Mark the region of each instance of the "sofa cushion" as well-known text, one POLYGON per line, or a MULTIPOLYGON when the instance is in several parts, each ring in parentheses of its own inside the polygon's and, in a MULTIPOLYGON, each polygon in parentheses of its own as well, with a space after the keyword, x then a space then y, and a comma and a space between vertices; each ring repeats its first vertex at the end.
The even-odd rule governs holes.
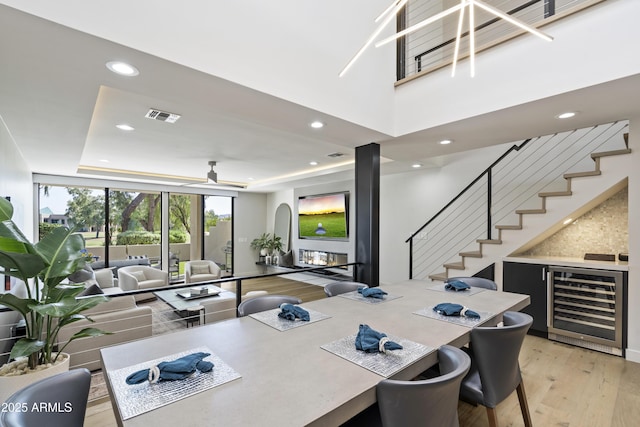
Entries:
POLYGON ((84 283, 89 285, 98 284, 96 279, 95 274, 92 268, 89 264, 85 264, 83 268, 75 272, 68 276, 68 281, 75 283, 84 283))
POLYGON ((192 265, 191 268, 191 274, 194 275, 206 274, 210 274, 209 267, 208 265, 192 265))
POLYGON ((132 272, 128 272, 139 282, 141 282, 147 280, 146 275, 145 277, 144 271, 130 271, 132 272))

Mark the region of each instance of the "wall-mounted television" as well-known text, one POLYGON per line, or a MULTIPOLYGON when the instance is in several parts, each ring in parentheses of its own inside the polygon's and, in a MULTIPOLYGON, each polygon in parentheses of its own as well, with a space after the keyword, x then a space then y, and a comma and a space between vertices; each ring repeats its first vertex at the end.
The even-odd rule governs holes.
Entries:
POLYGON ((348 228, 349 192, 341 192, 319 195, 303 196, 298 198, 298 223, 299 239, 305 239, 344 240, 348 240, 348 228))

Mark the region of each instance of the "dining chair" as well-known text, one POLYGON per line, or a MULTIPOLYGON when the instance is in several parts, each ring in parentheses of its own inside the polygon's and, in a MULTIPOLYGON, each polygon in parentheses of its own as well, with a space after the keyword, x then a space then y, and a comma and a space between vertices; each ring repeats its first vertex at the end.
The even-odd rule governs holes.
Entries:
POLYGON ((510 395, 516 389, 525 426, 530 427, 532 424, 518 358, 524 338, 533 321, 530 315, 519 312, 505 312, 503 316, 504 327, 476 327, 471 330, 471 345, 467 351, 471 354, 472 364, 469 372, 462 381, 460 392, 461 400, 474 404, 479 404, 486 407, 490 427, 497 427, 498 423, 496 411, 496 406, 510 395))
POLYGON ((472 287, 489 289, 490 290, 497 290, 497 284, 492 280, 480 277, 453 277, 447 279, 444 283, 455 280, 461 281, 472 287))
POLYGON ((394 426, 458 427, 459 423, 457 407, 461 381, 470 369, 470 357, 463 351, 453 346, 443 345, 438 351, 439 370, 440 375, 434 378, 416 381, 382 380, 376 387, 378 406, 383 427, 394 426))
POLYGON ((299 298, 286 295, 264 295, 242 301, 238 307, 238 313, 240 317, 246 316, 255 313, 277 308, 283 303, 300 304, 303 302, 299 298))
POLYGON ((357 282, 347 281, 338 281, 329 283, 324 286, 324 291, 327 297, 330 297, 354 291, 360 288, 364 288, 368 287, 366 284, 357 282))
POLYGON ((11 395, 3 405, 3 407, 15 409, 4 411, 0 414, 0 426, 7 427, 41 426, 54 427, 83 427, 90 386, 91 374, 86 368, 75 369, 40 380, 31 384, 11 395))

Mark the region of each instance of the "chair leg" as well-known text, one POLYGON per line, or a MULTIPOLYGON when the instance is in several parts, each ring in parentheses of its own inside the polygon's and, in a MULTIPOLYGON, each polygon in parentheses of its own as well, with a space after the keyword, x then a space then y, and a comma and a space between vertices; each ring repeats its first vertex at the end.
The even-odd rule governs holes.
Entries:
POLYGON ((525 392, 523 381, 521 380, 520 384, 516 388, 520 405, 525 427, 532 427, 532 423, 525 392))
POLYGON ((498 427, 497 413, 496 408, 494 408, 486 407, 489 424, 490 427, 498 427))

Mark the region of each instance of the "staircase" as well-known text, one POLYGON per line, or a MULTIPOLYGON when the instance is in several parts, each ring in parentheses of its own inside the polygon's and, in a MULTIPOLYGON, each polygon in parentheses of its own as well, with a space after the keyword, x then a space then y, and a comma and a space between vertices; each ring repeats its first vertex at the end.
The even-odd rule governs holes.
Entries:
MULTIPOLYGON (((491 215, 498 224, 490 228, 486 236, 473 238, 474 233, 482 233, 486 223, 478 225, 470 215, 481 216, 481 208, 473 209, 482 197, 470 197, 468 203, 471 208, 452 207, 451 211, 442 216, 455 218, 449 223, 441 223, 429 232, 416 232, 411 240, 412 254, 412 267, 421 261, 418 257, 422 254, 447 260, 440 264, 444 271, 437 271, 437 264, 429 265, 429 261, 425 258, 429 271, 412 268, 412 278, 443 281, 452 276, 470 276, 510 254, 535 245, 561 228, 563 220, 569 217, 578 217, 626 186, 626 179, 631 166, 631 159, 626 132, 628 124, 619 122, 562 134, 545 137, 543 141, 532 141, 532 147, 526 155, 517 152, 518 161, 511 160, 509 166, 493 174, 500 177, 488 192, 491 215), (551 178, 549 171, 559 169, 559 165, 567 167, 557 173, 559 180, 545 180, 535 176, 536 174, 551 178), (525 194, 527 190, 539 188, 545 186, 530 197, 525 194), (592 164, 589 169, 582 158, 586 158, 592 164), (451 230, 447 232, 438 231, 437 227, 451 230), (450 240, 455 241, 452 245, 447 246, 450 240), (463 211, 474 211, 468 215, 463 211), (557 154, 549 150, 559 150, 557 154), (439 235, 449 236, 442 239, 439 235)), ((492 179, 488 177, 490 189, 492 179)))

